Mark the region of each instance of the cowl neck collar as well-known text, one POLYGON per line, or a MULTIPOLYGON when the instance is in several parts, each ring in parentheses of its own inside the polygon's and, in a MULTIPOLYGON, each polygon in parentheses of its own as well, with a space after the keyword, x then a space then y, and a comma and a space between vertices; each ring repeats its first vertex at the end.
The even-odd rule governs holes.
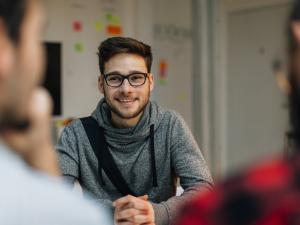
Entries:
POLYGON ((111 121, 111 112, 109 107, 104 98, 101 99, 96 108, 92 114, 92 116, 96 119, 100 126, 104 128, 107 142, 110 143, 114 142, 114 144, 120 145, 124 145, 129 144, 133 142, 141 141, 148 137, 150 132, 150 125, 154 123, 154 130, 156 129, 162 117, 159 112, 159 106, 154 102, 149 101, 147 105, 144 110, 143 114, 139 122, 134 127, 126 128, 118 128, 114 127, 111 121))

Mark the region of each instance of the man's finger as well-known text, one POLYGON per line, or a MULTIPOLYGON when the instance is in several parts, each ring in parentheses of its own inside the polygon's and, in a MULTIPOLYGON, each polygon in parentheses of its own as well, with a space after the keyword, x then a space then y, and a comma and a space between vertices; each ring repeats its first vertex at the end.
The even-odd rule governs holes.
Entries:
POLYGON ((129 221, 116 221, 115 224, 118 225, 133 225, 133 223, 129 221))
POLYGON ((137 198, 131 195, 127 195, 127 196, 120 198, 113 202, 113 206, 116 207, 126 204, 133 201, 133 199, 137 198))
POLYGON ((154 222, 149 215, 145 215, 140 214, 136 215, 131 218, 130 217, 130 221, 131 221, 136 224, 139 224, 150 223, 154 222))
POLYGON ((150 203, 148 201, 142 200, 138 200, 140 201, 136 201, 129 203, 129 206, 138 210, 143 211, 148 211, 150 207, 150 203))
POLYGON ((116 206, 115 207, 115 211, 120 211, 131 208, 133 207, 130 205, 132 203, 127 203, 125 204, 120 204, 116 206))
POLYGON ((148 195, 138 196, 140 197, 135 197, 131 195, 127 195, 127 196, 120 198, 113 202, 113 206, 117 207, 116 206, 116 205, 125 204, 129 202, 130 202, 136 198, 143 200, 147 200, 146 201, 148 200, 148 195))
POLYGON ((139 214, 140 212, 137 210, 133 208, 128 208, 130 209, 127 209, 120 211, 115 214, 115 218, 117 221, 121 220, 125 220, 129 218, 133 217, 139 214))
POLYGON ((142 195, 144 196, 140 196, 137 198, 144 200, 148 201, 146 200, 148 200, 148 195, 142 195))
POLYGON ((121 202, 116 203, 116 208, 123 210, 130 208, 134 208, 141 211, 148 211, 150 207, 150 203, 148 201, 140 199, 141 198, 134 198, 132 199, 131 199, 127 202, 122 202, 123 204, 119 203, 121 202))

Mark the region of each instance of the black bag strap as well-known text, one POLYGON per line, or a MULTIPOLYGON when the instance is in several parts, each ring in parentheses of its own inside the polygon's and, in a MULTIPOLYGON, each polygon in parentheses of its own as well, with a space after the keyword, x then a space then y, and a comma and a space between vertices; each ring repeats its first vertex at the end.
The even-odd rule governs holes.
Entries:
POLYGON ((137 196, 129 187, 117 166, 110 152, 107 147, 104 134, 104 130, 93 117, 89 116, 91 117, 80 118, 85 130, 92 148, 98 160, 100 179, 102 179, 102 173, 101 169, 102 167, 107 176, 114 185, 119 192, 124 196, 129 194, 135 196, 137 196))

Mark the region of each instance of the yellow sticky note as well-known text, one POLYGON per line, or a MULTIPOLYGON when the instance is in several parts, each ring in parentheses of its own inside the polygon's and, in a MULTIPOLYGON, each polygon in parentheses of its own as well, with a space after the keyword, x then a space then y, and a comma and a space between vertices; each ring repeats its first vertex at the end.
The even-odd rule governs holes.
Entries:
POLYGON ((96 31, 98 31, 99 32, 104 30, 104 23, 100 21, 96 21, 95 26, 96 31))

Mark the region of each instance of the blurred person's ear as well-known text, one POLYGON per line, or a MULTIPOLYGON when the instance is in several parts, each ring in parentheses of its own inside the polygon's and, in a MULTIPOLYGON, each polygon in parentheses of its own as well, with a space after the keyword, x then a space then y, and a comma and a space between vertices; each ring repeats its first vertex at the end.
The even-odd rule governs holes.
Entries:
POLYGON ((296 41, 297 41, 298 44, 300 44, 300 22, 292 22, 291 29, 292 27, 292 31, 296 41))
POLYGON ((0 81, 8 75, 13 63, 13 48, 14 48, 13 44, 8 35, 6 27, 3 21, 3 20, 0 19, 0 81))

